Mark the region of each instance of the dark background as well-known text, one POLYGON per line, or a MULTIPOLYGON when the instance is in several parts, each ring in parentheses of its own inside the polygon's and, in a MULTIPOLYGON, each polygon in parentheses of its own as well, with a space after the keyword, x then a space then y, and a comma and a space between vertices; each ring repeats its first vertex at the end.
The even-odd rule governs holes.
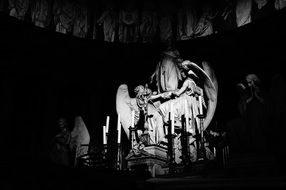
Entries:
MULTIPOLYGON (((29 23, 1 14, 0 19, 0 97, 1 159, 1 164, 5 165, 16 164, 44 164, 50 140, 58 131, 56 124, 57 118, 61 116, 70 116, 81 115, 89 131, 91 138, 91 144, 101 147, 102 137, 102 129, 107 115, 111 116, 111 130, 116 131, 116 92, 119 85, 124 83, 128 84, 131 97, 135 86, 146 83, 156 67, 161 52, 166 46, 160 43, 146 44, 130 44, 110 43, 86 39, 81 39, 67 35, 57 33, 44 29, 38 28, 29 23)), ((285 26, 286 10, 281 10, 251 24, 226 32, 187 41, 176 42, 175 47, 180 53, 183 59, 187 59, 199 63, 203 60, 208 60, 213 66, 217 76, 219 85, 218 104, 214 119, 222 129, 226 122, 238 116, 236 104, 238 99, 235 89, 236 83, 241 82, 246 73, 256 73, 261 79, 266 91, 269 90, 272 76, 277 73, 284 74, 282 67, 286 61, 285 46, 286 33, 285 26)))

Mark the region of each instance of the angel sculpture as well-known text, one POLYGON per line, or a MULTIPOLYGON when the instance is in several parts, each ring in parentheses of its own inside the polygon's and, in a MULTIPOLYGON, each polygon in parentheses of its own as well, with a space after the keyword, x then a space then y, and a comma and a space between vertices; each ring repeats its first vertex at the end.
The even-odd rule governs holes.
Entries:
MULTIPOLYGON (((170 61, 165 61, 164 60, 158 64, 157 69, 154 75, 156 75, 157 85, 158 90, 163 93, 167 92, 173 94, 178 97, 179 96, 189 94, 190 96, 190 90, 202 96, 202 102, 206 111, 205 118, 203 122, 203 130, 206 130, 212 119, 214 115, 216 107, 217 101, 218 85, 216 77, 213 70, 208 62, 204 61, 203 60, 202 65, 203 69, 196 64, 190 61, 186 60, 179 63, 174 62, 173 64, 162 64, 162 63, 170 61), (197 79, 195 80, 200 80, 203 84, 203 88, 199 87, 189 76, 192 75, 197 79), (179 83, 182 79, 182 77, 189 80, 184 80, 183 86, 178 89, 179 83), (169 73, 167 67, 169 65, 169 73), (168 77, 164 75, 169 74, 168 77), (207 101, 204 100, 206 97, 207 101), (166 78, 170 81, 164 79, 166 78), (189 88, 193 88, 192 90, 189 88)), ((167 120, 166 116, 170 109, 169 102, 167 101, 160 106, 160 109, 163 113, 163 117, 167 120)), ((177 114, 177 118, 180 118, 184 111, 184 107, 180 107, 177 111, 178 113, 180 112, 181 114, 177 114)), ((198 102, 194 103, 196 109, 192 108, 195 112, 198 108, 198 102)), ((191 108, 190 101, 188 101, 189 108, 191 108)), ((173 99, 169 101, 174 101, 173 99)))
POLYGON ((120 85, 117 92, 116 105, 117 112, 121 117, 121 123, 129 140, 129 128, 132 124, 132 111, 136 112, 133 125, 137 125, 138 121, 140 118, 140 111, 144 112, 144 133, 148 134, 150 138, 150 144, 160 144, 167 141, 166 136, 167 132, 166 128, 171 105, 172 103, 174 106, 175 120, 175 126, 177 129, 181 129, 181 116, 184 115, 188 117, 189 130, 193 134, 195 134, 195 130, 199 128, 199 133, 207 128, 213 117, 215 112, 217 101, 217 95, 218 89, 217 80, 213 70, 207 61, 202 63, 202 68, 196 64, 187 60, 183 62, 179 57, 178 51, 167 51, 162 54, 162 59, 157 66, 156 70, 151 77, 151 83, 155 80, 157 88, 154 92, 146 86, 141 85, 135 88, 136 97, 131 98, 126 84, 120 85), (198 97, 201 97, 203 108, 206 113, 201 126, 200 121, 198 117, 200 109, 200 102, 198 97), (204 86, 200 87, 195 81, 200 81, 204 86), (182 86, 179 86, 182 79, 184 80, 182 86))
MULTIPOLYGON (((132 126, 132 121, 134 121, 134 125, 137 125, 140 118, 140 111, 142 111, 144 115, 144 126, 145 132, 149 134, 151 144, 156 144, 160 142, 164 137, 163 128, 158 128, 154 126, 163 126, 162 116, 158 110, 158 108, 153 104, 152 100, 167 97, 167 94, 156 94, 151 91, 147 86, 140 85, 135 88, 135 97, 131 98, 129 94, 128 87, 126 84, 121 84, 118 89, 116 99, 116 105, 117 113, 120 114, 121 122, 123 128, 128 139, 130 138, 130 134, 129 127, 132 126), (135 114, 134 120, 132 120, 132 110, 135 114)), ((144 131, 139 131, 139 136, 144 131)))
POLYGON ((56 135, 52 141, 52 148, 50 154, 52 161, 56 164, 65 166, 69 167, 76 166, 77 160, 77 158, 83 155, 88 153, 88 146, 90 141, 90 137, 86 126, 81 116, 78 116, 74 118, 74 125, 72 130, 70 131, 69 127, 69 123, 68 123, 66 118, 60 118, 58 121, 59 126, 60 130, 61 130, 59 134, 56 135), (74 160, 71 159, 74 158, 74 160))
MULTIPOLYGON (((194 157, 192 161, 196 161, 196 137, 197 131, 200 135, 207 128, 213 118, 216 107, 217 99, 217 91, 218 87, 216 78, 213 71, 210 66, 206 61, 202 63, 204 69, 200 68, 199 66, 192 62, 186 60, 181 63, 180 67, 182 68, 181 72, 181 76, 184 81, 180 88, 169 92, 170 92, 176 97, 160 104, 159 108, 163 114, 164 122, 167 123, 169 119, 169 113, 172 112, 174 116, 174 122, 175 128, 181 130, 182 126, 181 118, 184 116, 186 120, 185 127, 186 125, 186 131, 191 134, 189 141, 191 156, 194 157), (206 110, 205 118, 203 119, 202 126, 198 116, 203 114, 203 110, 206 110), (198 84, 199 80, 203 82, 204 86, 202 89, 198 84), (205 96, 206 94, 207 101, 205 101, 205 96)), ((179 142, 180 136, 182 134, 178 134, 175 140, 175 147, 177 142, 179 142)), ((181 145, 176 146, 180 149, 181 145)))

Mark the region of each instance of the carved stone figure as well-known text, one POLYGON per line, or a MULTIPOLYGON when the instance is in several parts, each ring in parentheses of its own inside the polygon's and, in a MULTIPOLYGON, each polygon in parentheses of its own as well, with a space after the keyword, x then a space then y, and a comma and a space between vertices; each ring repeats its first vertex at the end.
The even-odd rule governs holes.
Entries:
MULTIPOLYGON (((186 117, 186 131, 191 134, 187 142, 189 144, 190 158, 192 162, 197 161, 197 133, 202 134, 207 128, 213 118, 216 109, 218 88, 218 83, 211 65, 205 61, 202 62, 202 68, 192 62, 187 60, 183 61, 179 56, 178 50, 169 50, 162 53, 161 61, 158 64, 156 70, 151 77, 151 81, 149 85, 155 83, 155 89, 150 89, 147 83, 145 86, 140 85, 135 88, 135 97, 130 97, 127 84, 120 85, 117 92, 116 103, 117 112, 121 117, 121 123, 128 138, 130 133, 129 126, 137 126, 139 120, 143 119, 144 127, 143 131, 137 131, 138 139, 137 146, 132 146, 140 149, 137 153, 144 149, 144 145, 158 145, 162 147, 166 147, 168 130, 170 117, 168 113, 172 112, 174 116, 174 125, 176 137, 174 142, 175 154, 175 163, 181 163, 182 147, 181 140, 182 116, 186 117), (201 114, 205 116, 202 121, 197 116, 201 114), (143 114, 145 118, 140 118, 143 114), (131 111, 135 112, 134 116, 131 111), (146 141, 146 135, 148 140, 146 141)), ((207 159, 214 157, 211 152, 206 146, 207 154, 207 159)))
POLYGON ((110 3, 107 3, 104 11, 101 15, 97 22, 99 25, 103 25, 104 37, 104 41, 111 42, 113 42, 115 39, 115 34, 117 25, 118 27, 118 23, 117 12, 115 11, 115 7, 114 4, 110 3))
POLYGON ((19 19, 24 20, 24 18, 29 7, 29 0, 10 0, 8 1, 9 5, 8 8, 10 12, 9 11, 9 15, 15 17, 19 19))
POLYGON ((58 121, 58 125, 60 129, 60 133, 56 135, 52 141, 50 153, 50 155, 52 162, 58 165, 60 165, 68 167, 72 167, 76 165, 77 158, 83 155, 88 153, 88 146, 90 141, 90 137, 86 126, 81 116, 78 116, 74 118, 74 125, 71 131, 70 127, 68 127, 72 125, 66 118, 60 118, 58 121))

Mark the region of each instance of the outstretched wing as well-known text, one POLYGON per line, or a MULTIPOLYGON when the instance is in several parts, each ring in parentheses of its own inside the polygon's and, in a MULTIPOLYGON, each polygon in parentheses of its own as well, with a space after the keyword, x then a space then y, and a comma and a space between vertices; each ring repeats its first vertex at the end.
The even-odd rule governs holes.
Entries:
POLYGON ((117 114, 120 114, 120 120, 123 128, 129 140, 129 128, 131 125, 132 110, 138 110, 138 109, 135 98, 130 98, 128 88, 129 87, 125 84, 121 84, 123 85, 120 85, 117 91, 116 100, 116 106, 117 114))
POLYGON ((74 127, 71 133, 71 139, 70 146, 71 148, 76 150, 76 158, 84 154, 87 154, 88 152, 88 147, 90 140, 90 136, 87 128, 81 116, 77 116, 74 120, 74 127))
POLYGON ((216 108, 217 104, 218 86, 218 82, 213 69, 208 62, 204 61, 203 60, 202 65, 204 70, 209 77, 208 76, 208 80, 205 80, 204 85, 204 87, 205 93, 208 98, 207 107, 208 107, 206 115, 203 126, 205 131, 206 127, 207 128, 211 121, 214 115, 216 108))
POLYGON ((202 63, 203 69, 196 64, 187 60, 182 63, 183 67, 187 67, 188 69, 192 69, 196 75, 197 74, 204 82, 204 91, 208 99, 207 102, 207 111, 206 116, 204 120, 204 125, 203 123, 204 130, 207 128, 211 121, 214 115, 216 108, 217 103, 218 83, 214 71, 211 67, 209 63, 205 61, 202 63))

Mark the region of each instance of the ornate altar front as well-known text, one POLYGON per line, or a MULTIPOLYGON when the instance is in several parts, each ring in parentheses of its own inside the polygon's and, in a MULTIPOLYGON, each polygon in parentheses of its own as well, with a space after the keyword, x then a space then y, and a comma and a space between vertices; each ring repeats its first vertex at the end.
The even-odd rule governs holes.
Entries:
POLYGON ((136 151, 131 151, 125 158, 127 162, 127 168, 130 170, 134 170, 140 168, 146 169, 147 170, 151 173, 152 177, 157 177, 155 176, 161 175, 168 174, 167 153, 167 149, 161 146, 155 145, 145 146, 141 151, 135 152, 136 151))

